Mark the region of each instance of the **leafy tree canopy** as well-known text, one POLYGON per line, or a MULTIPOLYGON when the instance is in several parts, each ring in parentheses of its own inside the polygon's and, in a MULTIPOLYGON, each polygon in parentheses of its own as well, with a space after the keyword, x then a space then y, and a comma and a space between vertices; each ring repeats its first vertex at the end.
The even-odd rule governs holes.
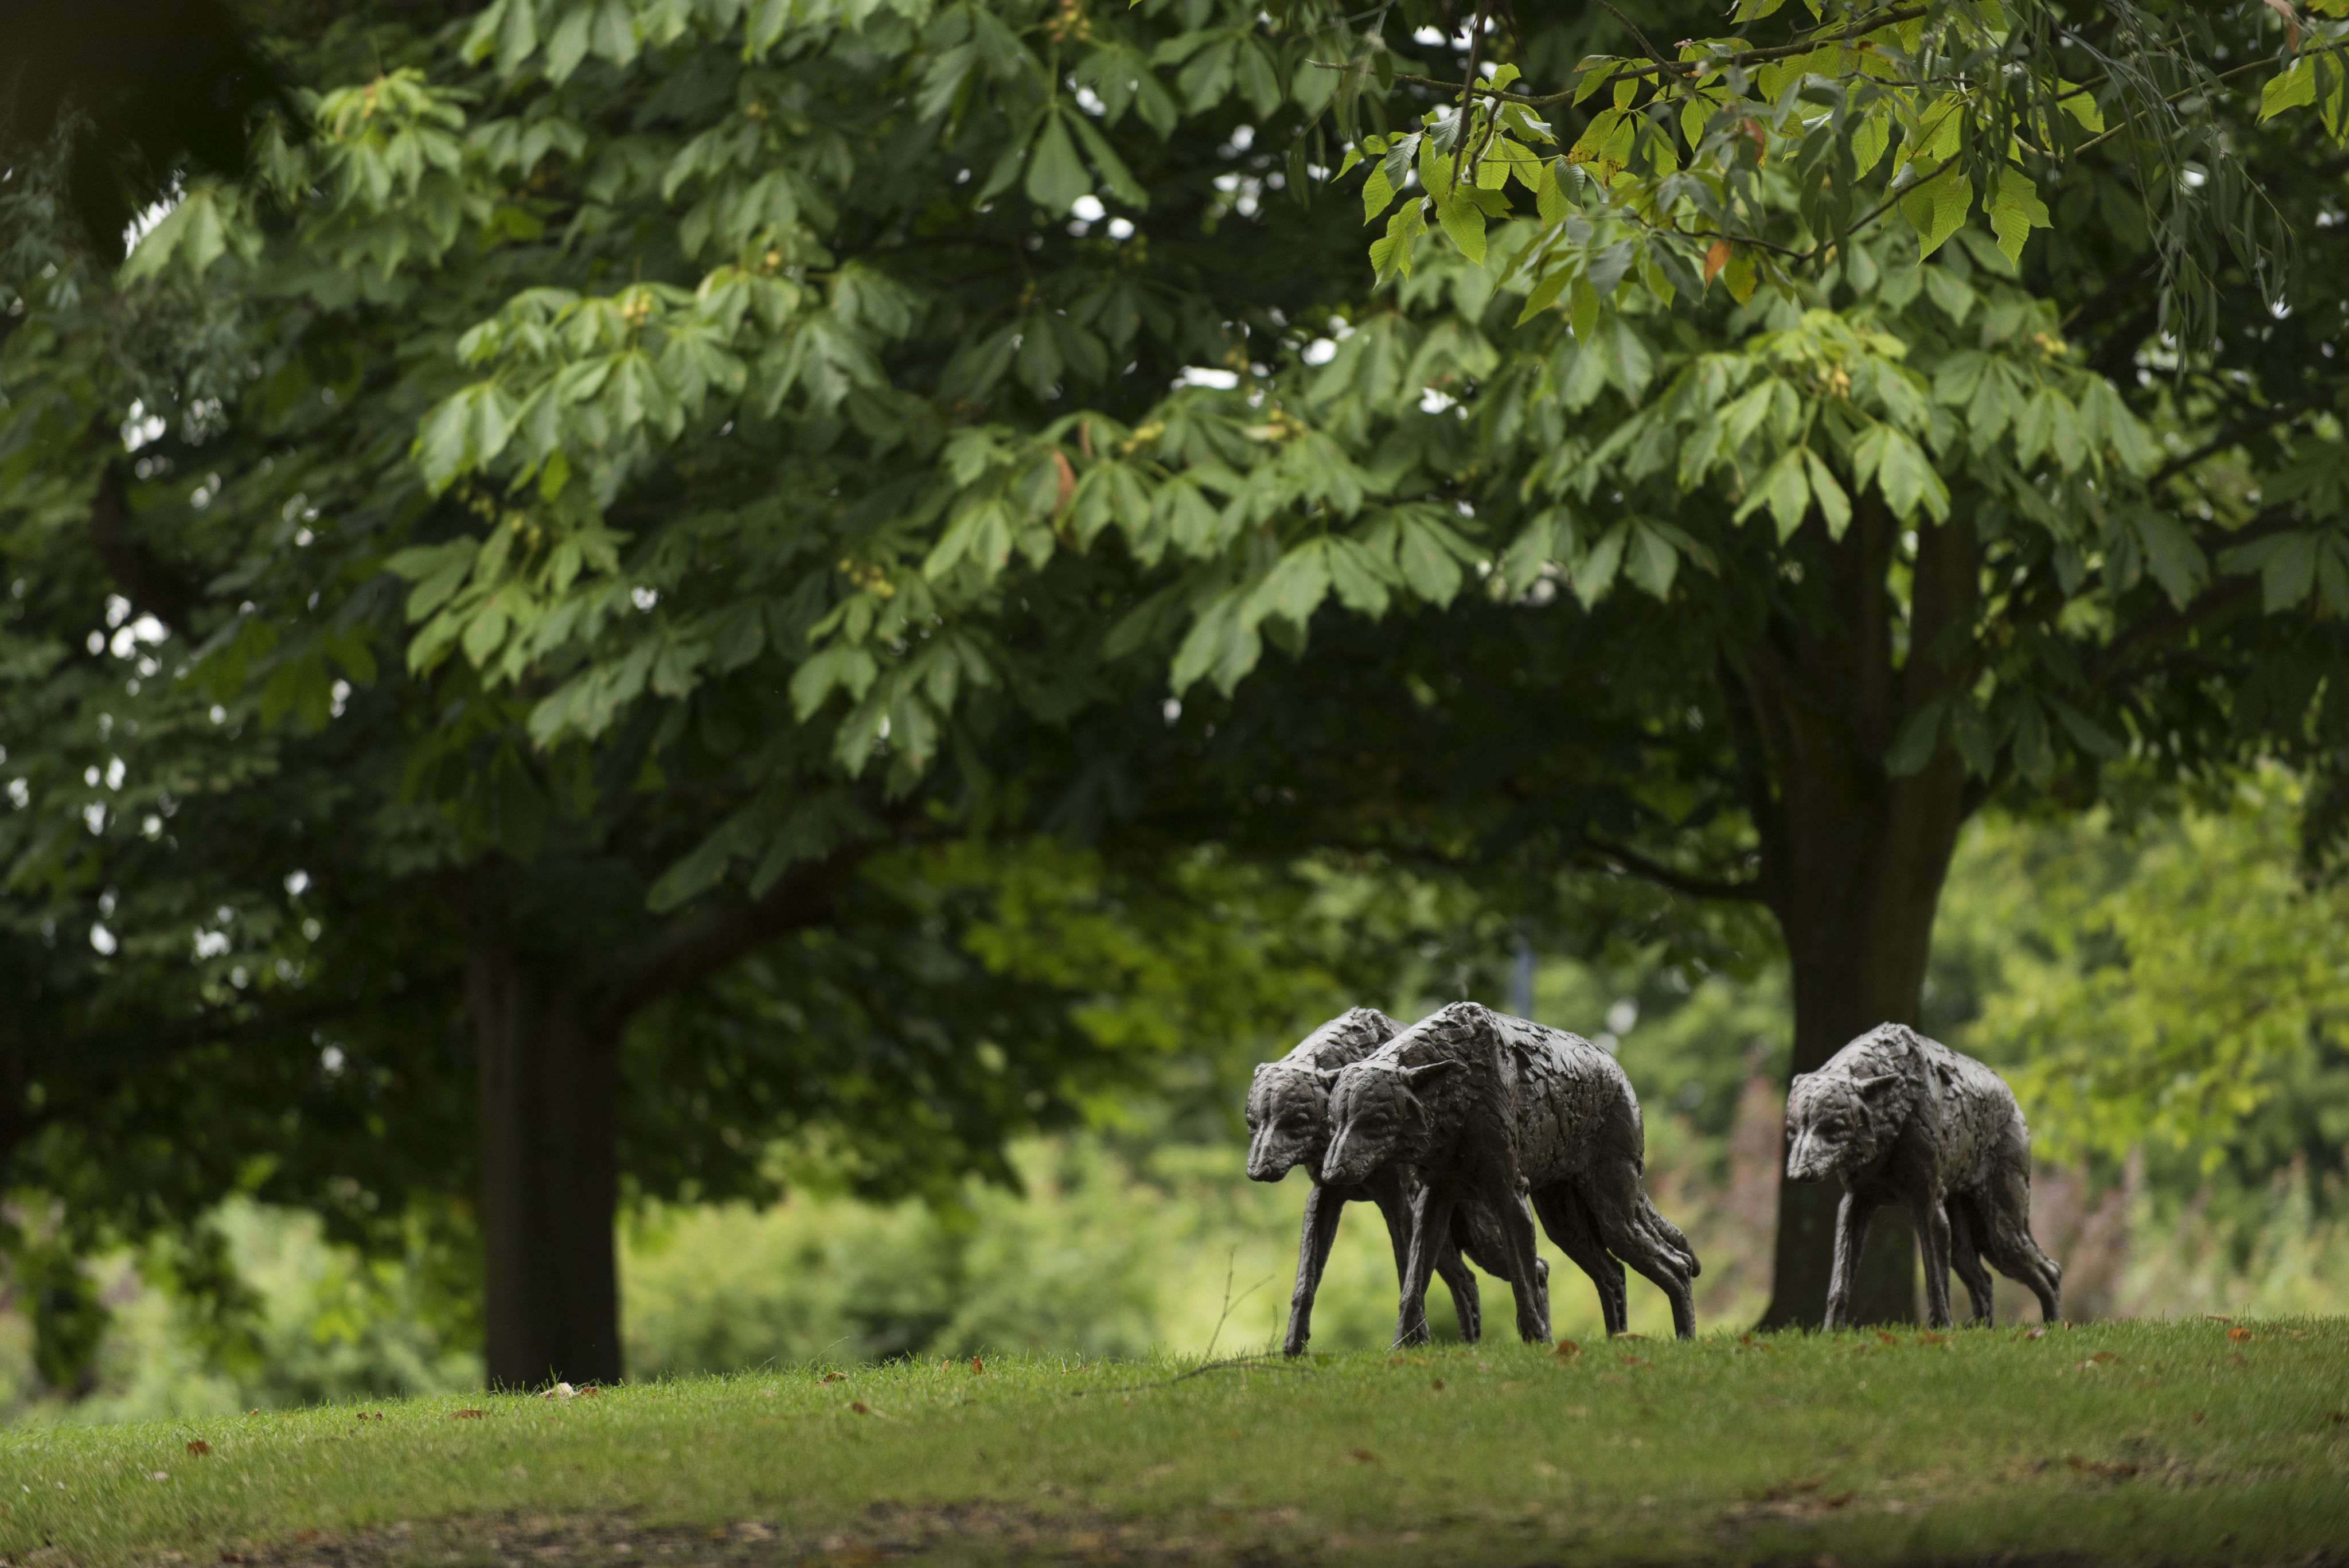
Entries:
MULTIPOLYGON (((540 867, 501 929, 535 957, 649 947, 735 959, 769 936, 825 929, 883 846, 1048 826, 1139 858, 1221 842, 1283 866, 1309 848, 1483 874, 1537 904, 1569 867, 1767 911, 1794 958, 1799 1067, 1873 1021, 1914 1013, 1936 895, 1959 823, 1995 792, 2079 804, 2125 753, 2158 774, 2333 742, 2333 618, 2349 607, 2339 422, 2340 266, 2292 260, 2338 242, 2343 126, 2340 7, 1942 4, 1794 12, 1748 0, 1729 39, 1671 11, 1493 24, 1481 8, 1138 5, 501 0, 432 36, 354 27, 318 47, 306 134, 264 124, 248 181, 191 179, 116 275, 32 219, 43 190, 21 183, 0 446, 28 554, 73 535, 98 548, 26 581, 51 597, 26 690, 53 705, 105 573, 194 693, 290 745, 381 701, 383 810, 414 808, 414 867, 540 867)), ((1791 1303, 1824 1235, 1790 1208, 1780 1270, 1791 1303)), ((42 755, 44 820, 57 827, 74 763, 42 755)), ((53 831, 15 874, 37 880, 83 847, 53 831)))

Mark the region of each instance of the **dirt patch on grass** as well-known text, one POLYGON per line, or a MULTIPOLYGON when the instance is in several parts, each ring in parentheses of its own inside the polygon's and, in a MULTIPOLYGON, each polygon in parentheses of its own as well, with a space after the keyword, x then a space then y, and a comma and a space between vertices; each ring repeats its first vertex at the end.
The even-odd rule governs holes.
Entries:
MULTIPOLYGON (((1134 1521, 1076 1512, 1046 1513, 1006 1504, 973 1502, 923 1506, 875 1504, 850 1524, 821 1531, 796 1530, 772 1520, 744 1519, 710 1526, 648 1525, 622 1515, 503 1515, 397 1525, 338 1536, 310 1532, 222 1554, 220 1563, 274 1568, 774 1568, 781 1564, 1101 1563, 1277 1565, 1312 1560, 1271 1543, 1281 1521, 1222 1515, 1201 1517, 1193 1534, 1165 1521, 1134 1521)), ((219 1568, 179 1553, 165 1553, 156 1568, 219 1568)))
MULTIPOLYGON (((1300 1541, 1291 1510, 1252 1515, 1216 1511, 1183 1521, 1116 1519, 1081 1511, 1050 1512, 984 1501, 922 1506, 875 1504, 851 1524, 821 1532, 795 1531, 770 1520, 745 1519, 714 1526, 647 1525, 624 1515, 500 1515, 397 1525, 339 1536, 311 1533, 222 1553, 216 1563, 173 1552, 159 1554, 157 1568, 776 1568, 783 1565, 922 1564, 1205 1564, 1262 1568, 1419 1560, 1532 1568, 1590 1560, 1588 1550, 1547 1551, 1539 1542, 1435 1529, 1375 1543, 1356 1540, 1300 1541)), ((2053 1553, 1981 1560, 1936 1559, 1885 1564, 1882 1568, 2116 1568, 2092 1554, 2053 1553)), ((1836 1494, 1805 1488, 1786 1496, 1752 1500, 1737 1522, 1806 1518, 1842 1511, 1836 1494)), ((2312 1552, 2266 1568, 2349 1568, 2349 1551, 2312 1552)), ((1807 1556, 1754 1568, 1820 1568, 1835 1560, 1807 1556)), ((1639 1563, 1636 1568, 1699 1568, 1698 1564, 1639 1563)), ((1727 1560, 1754 1562, 1749 1552, 1731 1552, 1727 1560)), ((2158 1563, 2131 1561, 2126 1568, 2161 1568, 2158 1563)))

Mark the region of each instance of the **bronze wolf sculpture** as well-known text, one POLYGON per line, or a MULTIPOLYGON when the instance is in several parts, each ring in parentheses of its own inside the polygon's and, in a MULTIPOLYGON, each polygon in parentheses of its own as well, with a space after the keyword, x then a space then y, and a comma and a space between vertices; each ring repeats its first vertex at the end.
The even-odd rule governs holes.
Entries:
POLYGON ((1526 1192, 1551 1239, 1596 1278, 1613 1268, 1609 1252, 1666 1291, 1678 1335, 1693 1335, 1694 1317, 1690 1282, 1700 1268, 1684 1237, 1650 1204, 1643 1186, 1644 1129, 1635 1095, 1614 1058, 1578 1037, 1463 1002, 1440 1010, 1340 1074, 1330 1095, 1331 1141, 1320 1172, 1325 1185, 1358 1184, 1382 1168, 1408 1165, 1419 1174, 1408 1281, 1398 1324, 1402 1338, 1420 1319, 1435 1249, 1461 1202, 1475 1198, 1503 1220, 1519 1333, 1527 1340, 1547 1340, 1548 1319, 1531 1221, 1513 1199, 1526 1192))
MULTIPOLYGON (((1374 1173, 1362 1182, 1335 1186, 1322 1184, 1319 1172, 1329 1141, 1328 1091, 1339 1069, 1366 1056, 1402 1031, 1393 1020, 1372 1009, 1354 1008, 1322 1025, 1280 1060, 1257 1066, 1246 1106, 1250 1138, 1247 1174, 1254 1180, 1276 1183, 1300 1164, 1315 1182, 1306 1200, 1297 1274, 1283 1349, 1290 1356, 1302 1355, 1309 1336, 1312 1304, 1345 1206, 1351 1201, 1372 1201, 1386 1220, 1400 1282, 1406 1281, 1412 1204, 1417 1180, 1402 1167, 1374 1173)), ((1505 1275, 1508 1249, 1502 1223, 1483 1204, 1463 1204, 1435 1254, 1434 1270, 1451 1293, 1463 1339, 1474 1344, 1482 1334, 1478 1286, 1462 1254, 1497 1275, 1505 1275)), ((1414 1338, 1426 1337, 1423 1318, 1414 1338)), ((1619 1270, 1614 1286, 1620 1297, 1619 1270)))
POLYGON ((1883 1203, 1898 1202, 1909 1210, 1923 1253, 1929 1324, 1951 1324, 1948 1273, 1953 1267, 1966 1285, 1977 1322, 1992 1322, 1992 1288, 1982 1258, 2033 1292, 2048 1322, 2058 1321, 2060 1267, 2040 1249, 2030 1230, 2029 1132, 2011 1089, 1991 1068, 1899 1024, 1887 1023, 1852 1041, 1816 1072, 1795 1075, 1788 1098, 1786 1176, 1795 1181, 1840 1177, 1846 1191, 1839 1206, 1825 1324, 1829 1329, 1849 1324, 1852 1291, 1871 1213, 1883 1203))

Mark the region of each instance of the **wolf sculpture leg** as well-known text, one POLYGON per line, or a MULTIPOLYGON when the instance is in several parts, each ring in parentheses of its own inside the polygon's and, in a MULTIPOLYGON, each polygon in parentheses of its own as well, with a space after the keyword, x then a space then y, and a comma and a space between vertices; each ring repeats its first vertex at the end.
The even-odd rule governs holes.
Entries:
POLYGON ((1927 1326, 1938 1329, 1951 1326, 1949 1282, 1952 1253, 1951 1225, 1945 1203, 1930 1197, 1920 1197, 1909 1205, 1921 1255, 1924 1272, 1927 1326))
MULTIPOLYGON (((1455 1211, 1454 1232, 1436 1251, 1433 1271, 1450 1292, 1463 1340, 1474 1344, 1481 1338, 1481 1304, 1478 1286, 1472 1271, 1463 1262, 1457 1232, 1460 1228, 1459 1215, 1465 1212, 1465 1206, 1455 1211)), ((1397 1272, 1399 1293, 1408 1290, 1413 1209, 1407 1184, 1399 1179, 1371 1182, 1364 1195, 1377 1203, 1386 1221, 1397 1272)), ((1413 1344, 1425 1341, 1433 1333, 1423 1317, 1416 1325, 1413 1344)))
POLYGON ((1982 1192, 1977 1208, 1982 1221, 1982 1249, 1993 1267, 2031 1289, 2042 1307, 2044 1322, 2060 1322, 2060 1267, 2040 1249, 2029 1227, 2029 1183, 2027 1168, 2018 1161, 1993 1174, 1982 1192))
POLYGON ((1838 1205, 1828 1293, 1823 1326, 1829 1330, 1849 1326, 1850 1305, 1868 1223, 1877 1202, 1847 1190, 1838 1205))
MULTIPOLYGON (((1509 1272, 1508 1242, 1505 1232, 1487 1204, 1480 1199, 1464 1199, 1454 1209, 1454 1237, 1466 1259, 1495 1277, 1506 1279, 1509 1272)), ((1542 1294, 1545 1321, 1548 1316, 1547 1287, 1550 1271, 1546 1260, 1536 1258, 1537 1282, 1542 1294)))
POLYGON ((1435 1187, 1423 1185, 1412 1195, 1407 1267, 1399 1308, 1395 1344, 1400 1346, 1424 1343, 1428 1335, 1424 1309, 1424 1296, 1440 1251, 1452 1245, 1450 1231, 1456 1196, 1435 1187))
POLYGON ((1550 1337, 1545 1272, 1537 1254, 1537 1242, 1533 1220, 1510 1184, 1488 1197, 1506 1232, 1510 1267, 1508 1275, 1515 1297, 1516 1326, 1522 1339, 1546 1345, 1550 1337))
POLYGON ((1963 1194, 1951 1194, 1947 1205, 1951 1234, 1951 1262, 1969 1293, 1974 1324, 1985 1327, 1993 1326, 1994 1310, 1992 1280, 1982 1262, 1976 1241, 1977 1220, 1970 1197, 1963 1194))
POLYGON ((1671 1303, 1675 1333, 1681 1338, 1693 1338, 1695 1320, 1690 1280, 1693 1272, 1693 1258, 1666 1244, 1644 1220, 1650 1210, 1637 1165, 1627 1164, 1595 1168, 1579 1185, 1599 1235, 1607 1249, 1664 1292, 1671 1303))
POLYGON ((1592 1281, 1599 1300, 1605 1329, 1610 1336, 1624 1332, 1627 1306, 1623 1264, 1606 1251, 1585 1203, 1568 1184, 1559 1183, 1531 1193, 1534 1210, 1550 1239, 1592 1281))
POLYGON ((1309 1189, 1301 1227, 1299 1264, 1283 1348, 1284 1355, 1293 1357, 1303 1354, 1309 1336, 1311 1311, 1318 1288, 1345 1205, 1352 1189, 1337 1189, 1316 1184, 1309 1189))

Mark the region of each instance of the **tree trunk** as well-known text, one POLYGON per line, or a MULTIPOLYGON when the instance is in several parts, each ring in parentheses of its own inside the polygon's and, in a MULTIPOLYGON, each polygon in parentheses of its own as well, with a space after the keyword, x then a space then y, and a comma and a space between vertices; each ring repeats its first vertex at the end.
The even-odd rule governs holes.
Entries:
POLYGON ((471 964, 469 996, 477 1042, 481 1097, 487 1381, 492 1388, 522 1389, 559 1381, 614 1383, 622 1376, 615 1252, 616 1018, 584 1014, 579 986, 553 966, 492 949, 477 953, 471 964))
MULTIPOLYGON (((1940 823, 1908 825, 1923 832, 1868 834, 1855 823, 1839 898, 1815 855, 1809 861, 1811 886, 1795 888, 1785 924, 1793 975, 1795 1014, 1793 1072, 1814 1071, 1851 1039, 1886 1022, 1917 1023, 1935 905, 1960 819, 1951 814, 1946 834, 1931 832, 1940 823)), ((1772 1297, 1763 1326, 1816 1326, 1825 1308, 1839 1184, 1781 1182, 1772 1297)), ((1854 1304, 1858 1323, 1916 1321, 1919 1277, 1913 1232, 1905 1210, 1879 1209, 1869 1225, 1854 1304)))
MULTIPOLYGON (((1936 907, 1960 828, 1975 802, 1961 759, 1944 743, 1907 776, 1892 777, 1885 759, 1909 714, 1959 694, 1969 671, 1980 553, 1971 524, 1955 519, 1918 532, 1906 628, 1897 627, 1891 581, 1899 528, 1878 502, 1857 507, 1846 538, 1831 542, 1815 522, 1799 539, 1806 593, 1798 604, 1781 603, 1754 634, 1727 642, 1723 674, 1761 841, 1764 884, 1789 950, 1795 1006, 1794 1072, 1814 1071, 1852 1038, 1885 1022, 1917 1023, 1936 907)), ((1839 1189, 1835 1184, 1782 1184, 1768 1326, 1817 1325, 1824 1314, 1839 1189)), ((1907 1215, 1881 1210, 1869 1228, 1855 1304, 1859 1322, 1916 1320, 1917 1252, 1907 1215)))

